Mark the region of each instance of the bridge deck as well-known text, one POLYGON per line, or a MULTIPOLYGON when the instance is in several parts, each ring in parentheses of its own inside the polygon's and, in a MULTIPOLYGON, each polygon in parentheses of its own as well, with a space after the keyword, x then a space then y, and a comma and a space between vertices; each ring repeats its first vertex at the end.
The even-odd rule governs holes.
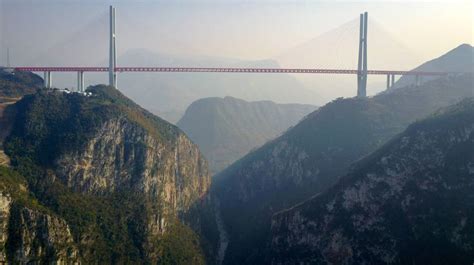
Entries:
MULTIPOLYGON (((318 69, 286 68, 230 68, 208 67, 117 67, 115 72, 198 72, 221 73, 287 73, 310 74, 358 74, 358 70, 350 69, 318 69)), ((106 72, 110 69, 107 67, 14 67, 9 69, 13 69, 19 71, 44 72, 106 72)), ((439 72, 417 71, 382 70, 368 70, 366 74, 373 75, 388 75, 392 74, 397 75, 429 75, 433 76, 436 75, 461 74, 461 72, 439 72)))

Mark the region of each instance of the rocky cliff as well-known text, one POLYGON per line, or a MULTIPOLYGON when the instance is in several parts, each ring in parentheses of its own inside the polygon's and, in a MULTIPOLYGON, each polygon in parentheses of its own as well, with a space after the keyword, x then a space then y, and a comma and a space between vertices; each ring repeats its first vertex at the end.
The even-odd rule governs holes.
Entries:
POLYGON ((352 170, 332 188, 290 209, 276 214, 272 220, 271 264, 470 264, 474 259, 474 240, 472 236, 474 229, 474 180, 474 99, 469 99, 446 109, 433 116, 412 125, 401 134, 369 156, 356 163, 352 170))
MULTIPOLYGON (((103 86, 89 88, 90 96, 42 91, 24 98, 12 106, 16 113, 12 130, 5 143, 5 150, 11 159, 13 168, 26 177, 28 187, 42 205, 61 219, 49 219, 24 210, 16 211, 17 217, 31 223, 28 218, 36 218, 31 227, 48 225, 61 231, 70 226, 71 242, 78 247, 78 259, 85 263, 123 263, 204 264, 203 247, 208 255, 212 250, 210 241, 201 236, 210 225, 205 222, 209 207, 208 191, 210 184, 207 163, 196 146, 176 127, 147 112, 112 88, 103 86)), ((24 239, 32 240, 30 228, 24 239)), ((18 247, 20 252, 25 251, 25 247, 18 247)), ((61 241, 68 242, 64 236, 61 241)))
POLYGON ((404 130, 408 124, 433 112, 437 109, 455 103, 464 97, 473 97, 472 74, 429 81, 419 87, 405 87, 367 99, 354 98, 336 100, 318 109, 280 137, 268 143, 247 155, 216 176, 213 189, 220 201, 223 219, 229 233, 230 241, 225 262, 229 264, 249 264, 262 263, 269 243, 270 218, 272 214, 299 202, 316 193, 323 191, 335 183, 340 176, 344 175, 353 162, 375 150, 396 134, 404 130))
POLYGON ((269 101, 260 101, 250 102, 231 97, 223 98, 208 98, 197 100, 190 105, 181 119, 177 124, 199 147, 208 160, 212 173, 217 173, 253 149, 259 147, 267 141, 276 137, 298 122, 306 115, 315 110, 316 106, 299 104, 279 104, 269 101))
POLYGON ((36 201, 28 192, 26 186, 26 181, 20 176, 11 170, 0 166, 0 262, 15 264, 29 264, 37 262, 45 264, 80 264, 79 253, 77 246, 74 242, 70 229, 65 220, 50 212, 36 201))

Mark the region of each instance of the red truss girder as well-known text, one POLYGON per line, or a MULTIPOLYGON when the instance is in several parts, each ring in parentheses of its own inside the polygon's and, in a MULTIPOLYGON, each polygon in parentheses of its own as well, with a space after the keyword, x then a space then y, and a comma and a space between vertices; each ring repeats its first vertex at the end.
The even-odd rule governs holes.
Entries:
MULTIPOLYGON (((310 69, 288 68, 219 68, 215 67, 211 68, 203 67, 117 67, 115 72, 199 72, 222 73, 277 73, 320 74, 357 74, 358 70, 346 69, 310 69)), ((109 67, 16 67, 12 69, 19 71, 44 72, 107 72, 109 67)), ((381 70, 368 70, 366 74, 373 75, 386 75, 390 74, 399 75, 437 75, 460 74, 460 72, 438 72, 416 71, 381 70)))

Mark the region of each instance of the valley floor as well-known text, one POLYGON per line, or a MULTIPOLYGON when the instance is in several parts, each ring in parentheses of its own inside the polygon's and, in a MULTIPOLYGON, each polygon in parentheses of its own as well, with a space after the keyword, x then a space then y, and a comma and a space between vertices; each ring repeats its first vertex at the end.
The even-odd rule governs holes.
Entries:
POLYGON ((219 245, 217 259, 217 264, 220 265, 222 264, 225 257, 225 255, 229 241, 228 235, 226 230, 221 216, 220 207, 220 203, 216 200, 215 207, 215 211, 217 227, 219 234, 219 245))

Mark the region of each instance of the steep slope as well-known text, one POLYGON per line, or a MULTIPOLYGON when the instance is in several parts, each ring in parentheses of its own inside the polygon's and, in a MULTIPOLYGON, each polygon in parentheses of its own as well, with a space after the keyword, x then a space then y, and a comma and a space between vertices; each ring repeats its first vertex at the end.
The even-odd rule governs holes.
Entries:
POLYGON ((247 153, 252 149, 258 147, 267 141, 277 136, 290 127, 294 125, 307 114, 315 110, 317 107, 311 105, 291 104, 279 104, 269 101, 248 102, 240 99, 229 97, 223 98, 211 98, 201 99, 192 103, 185 112, 185 114, 177 124, 190 138, 194 142, 198 145, 209 162, 210 168, 213 173, 217 173, 247 153))
POLYGON ((22 96, 35 93, 39 88, 43 87, 43 79, 33 73, 16 71, 8 71, 0 68, 0 165, 9 165, 9 158, 4 154, 3 147, 3 142, 5 138, 9 133, 11 125, 10 119, 12 115, 11 111, 6 111, 7 107, 19 100, 22 96))
MULTIPOLYGON (((144 110, 112 87, 96 86, 89 89, 93 96, 47 91, 40 91, 33 95, 26 96, 11 107, 16 113, 12 130, 5 143, 5 151, 11 159, 13 168, 26 178, 26 187, 48 211, 62 219, 71 231, 73 243, 77 246, 82 263, 128 264, 156 263, 169 264, 204 264, 203 245, 208 253, 213 249, 209 240, 199 236, 213 225, 205 219, 211 216, 207 193, 210 183, 207 164, 197 147, 179 129, 144 110)), ((17 245, 13 251, 25 251, 24 245, 17 245)), ((39 259, 48 260, 44 253, 39 259)))
MULTIPOLYGON (((474 47, 468 44, 463 44, 441 56, 440 57, 427 62, 413 69, 413 71, 454 72, 474 72, 474 47)), ((415 76, 402 76, 395 84, 391 89, 394 89, 406 86, 415 84, 415 76)), ((437 77, 430 77, 425 76, 419 81, 424 82, 435 79, 437 77)))
POLYGON ((48 210, 33 197, 29 193, 26 188, 27 184, 25 179, 11 170, 0 166, 0 263, 26 264, 34 260, 42 262, 46 264, 76 264, 80 262, 79 253, 77 246, 74 242, 70 229, 64 219, 60 218, 48 210))
POLYGON ((283 135, 242 158, 214 178, 213 190, 220 201, 223 220, 229 232, 230 242, 226 256, 225 264, 262 264, 269 240, 270 215, 275 212, 288 207, 316 193, 323 191, 335 183, 340 176, 346 173, 349 166, 352 162, 373 151, 406 127, 410 123, 431 113, 440 107, 451 105, 463 98, 473 96, 473 75, 463 75, 453 79, 449 78, 431 81, 419 87, 407 87, 388 94, 382 94, 368 99, 356 98, 335 100, 314 112, 283 135))
POLYGON ((470 264, 474 258, 474 205, 474 99, 470 98, 431 117, 410 126, 401 134, 371 155, 357 163, 352 170, 331 189, 299 205, 275 215, 272 220, 272 264, 470 264))

